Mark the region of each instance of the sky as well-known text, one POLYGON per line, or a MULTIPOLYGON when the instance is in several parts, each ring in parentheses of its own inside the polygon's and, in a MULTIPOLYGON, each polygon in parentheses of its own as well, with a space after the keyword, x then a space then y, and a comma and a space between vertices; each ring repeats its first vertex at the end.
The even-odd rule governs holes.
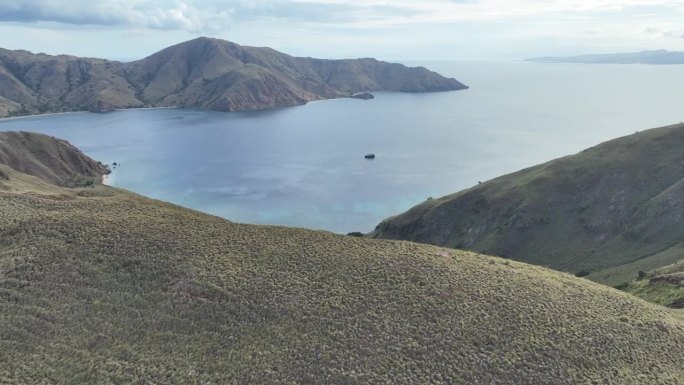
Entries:
POLYGON ((140 59, 168 46, 201 36, 220 38, 244 45, 270 47, 293 55, 326 58, 374 57, 387 60, 518 59, 538 56, 641 51, 653 49, 684 50, 684 0, 428 0, 422 1, 400 0, 69 0, 0 0, 0 47, 53 54, 68 54, 128 61, 140 59))

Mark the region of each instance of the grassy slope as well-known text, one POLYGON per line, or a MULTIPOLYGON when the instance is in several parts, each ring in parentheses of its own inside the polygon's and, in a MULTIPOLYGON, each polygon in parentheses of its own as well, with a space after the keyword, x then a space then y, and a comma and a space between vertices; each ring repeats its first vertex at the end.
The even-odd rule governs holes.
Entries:
POLYGON ((680 309, 684 309, 684 259, 680 262, 649 272, 635 280, 625 287, 624 290, 646 300, 666 306, 680 309))
POLYGON ((428 383, 681 384, 684 380, 684 327, 665 310, 618 291, 560 273, 520 263, 415 243, 371 240, 298 229, 242 225, 104 186, 71 190, 55 187, 4 168, 7 178, 0 181, 8 192, 0 192, 0 363, 0 383, 160 383, 175 384, 240 383, 428 383))
POLYGON ((456 194, 426 202, 380 224, 374 233, 375 237, 411 240, 445 246, 462 248, 515 259, 573 273, 584 270, 592 273, 587 278, 613 285, 632 280, 639 270, 649 271, 681 260, 680 250, 684 247, 684 222, 680 219, 684 212, 684 173, 681 168, 684 163, 684 125, 679 125, 649 130, 601 144, 575 155, 559 159, 492 180, 456 194))
POLYGON ((105 174, 109 172, 105 166, 89 158, 69 143, 47 135, 24 132, 0 132, 0 163, 24 173, 39 177, 48 182, 62 186, 70 186, 91 184, 98 180, 105 174))

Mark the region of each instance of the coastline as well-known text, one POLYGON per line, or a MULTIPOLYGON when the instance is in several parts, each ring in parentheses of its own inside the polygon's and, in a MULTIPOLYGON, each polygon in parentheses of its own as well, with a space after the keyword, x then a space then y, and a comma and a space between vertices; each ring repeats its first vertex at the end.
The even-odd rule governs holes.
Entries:
MULTIPOLYGON (((227 111, 223 111, 208 109, 187 107, 171 106, 139 107, 119 108, 109 111, 103 111, 99 112, 86 110, 77 111, 55 112, 44 113, 16 116, 10 116, 0 117, 0 123, 9 121, 33 118, 54 116, 70 114, 83 114, 87 113, 102 114, 113 112, 135 110, 179 109, 194 111, 219 112, 229 113, 234 112, 245 112, 264 111, 276 109, 309 105, 315 103, 335 101, 345 99, 359 99, 354 98, 350 95, 341 95, 334 97, 324 97, 312 100, 308 100, 300 104, 264 107, 253 109, 240 109, 227 111)), ((377 93, 407 93, 399 91, 372 91, 374 95, 377 93)), ((450 91, 425 91, 419 93, 444 92, 450 91)))
MULTIPOLYGON (((224 112, 228 113, 233 112, 245 112, 262 111, 283 108, 302 106, 320 102, 332 101, 344 99, 354 99, 350 96, 343 95, 335 97, 325 98, 310 100, 303 103, 299 104, 270 107, 262 107, 254 109, 243 109, 227 111, 218 111, 209 109, 173 106, 139 107, 119 108, 109 111, 98 112, 86 110, 77 111, 55 112, 42 113, 17 116, 10 116, 0 117, 0 123, 9 121, 33 118, 54 116, 72 114, 83 114, 87 113, 102 114, 113 112, 135 110, 146 110, 169 109, 180 109, 213 112, 224 112)), ((391 91, 377 91, 380 92, 393 92, 391 91)))
MULTIPOLYGON (((96 114, 107 113, 105 112, 96 112, 85 110, 80 111, 53 112, 48 113, 36 114, 18 116, 4 117, 0 117, 0 122, 16 120, 31 118, 52 116, 72 114, 80 114, 91 113, 96 114)), ((166 109, 176 109, 180 107, 174 106, 162 106, 160 107, 140 107, 122 108, 107 112, 111 112, 131 110, 143 110, 166 109)))
POLYGON ((0 122, 8 121, 25 119, 29 118, 40 117, 55 116, 59 115, 74 114, 88 113, 90 111, 69 111, 65 112, 55 112, 39 114, 24 115, 20 116, 0 117, 0 122))

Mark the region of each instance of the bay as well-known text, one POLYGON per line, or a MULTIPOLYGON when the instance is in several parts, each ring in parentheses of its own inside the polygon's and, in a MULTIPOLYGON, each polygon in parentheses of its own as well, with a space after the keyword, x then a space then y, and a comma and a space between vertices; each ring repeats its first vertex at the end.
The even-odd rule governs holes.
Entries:
POLYGON ((600 142, 648 128, 684 121, 681 92, 684 87, 684 66, 552 64, 504 61, 446 61, 442 62, 406 62, 410 65, 422 65, 460 80, 472 87, 465 91, 421 94, 377 93, 374 100, 341 99, 267 111, 226 113, 175 109, 127 110, 104 114, 78 113, 1 120, 0 131, 17 130, 40 132, 66 139, 97 160, 121 163, 110 179, 115 186, 220 216, 236 222, 295 226, 339 232, 370 231, 382 219, 395 215, 424 200, 458 191, 497 176, 579 151, 600 142), (365 153, 376 153, 375 160, 364 160, 365 153))

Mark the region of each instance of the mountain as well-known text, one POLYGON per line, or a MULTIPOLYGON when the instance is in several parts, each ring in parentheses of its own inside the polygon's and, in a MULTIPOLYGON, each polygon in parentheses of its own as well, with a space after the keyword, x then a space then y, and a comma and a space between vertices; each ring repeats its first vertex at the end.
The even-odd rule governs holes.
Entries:
POLYGON ((649 271, 681 260, 684 249, 684 160, 684 123, 671 126, 648 130, 604 143, 572 155, 497 178, 452 195, 424 202, 402 214, 381 222, 371 235, 376 238, 401 239, 471 250, 518 260, 580 275, 596 281, 613 285, 631 281, 639 270, 649 271))
POLYGON ((87 187, 63 188, 3 166, 5 191, 0 195, 0 377, 5 384, 176 383, 394 383, 581 384, 604 383, 637 384, 680 384, 684 379, 684 325, 675 312, 596 283, 539 267, 466 252, 406 242, 381 241, 292 228, 243 225, 98 184, 87 187))
POLYGON ((130 65, 101 59, 81 58, 66 55, 54 56, 43 54, 35 54, 25 51, 12 51, 0 49, 0 112, 6 111, 5 116, 52 112, 75 111, 79 110, 102 111, 115 108, 141 107, 146 104, 136 98, 137 91, 125 78, 130 65))
POLYGON ((574 63, 597 64, 684 64, 684 52, 673 52, 665 50, 654 50, 650 51, 645 51, 630 53, 600 54, 594 54, 565 57, 541 57, 525 59, 527 61, 557 63, 574 63))
POLYGON ((86 156, 69 143, 46 135, 22 132, 0 132, 0 163, 23 173, 38 177, 48 182, 61 186, 71 186, 92 183, 96 180, 101 179, 102 175, 109 173, 108 168, 86 156))
POLYGON ((421 92, 459 90, 468 88, 457 80, 443 77, 422 67, 412 68, 371 59, 339 60, 326 60, 295 57, 267 48, 246 47, 218 39, 200 38, 167 48, 144 59, 130 63, 62 55, 58 56, 0 49, 0 116, 83 110, 98 111, 147 106, 197 108, 221 111, 250 110, 297 105, 315 100, 348 97, 358 92, 371 91, 421 92))

